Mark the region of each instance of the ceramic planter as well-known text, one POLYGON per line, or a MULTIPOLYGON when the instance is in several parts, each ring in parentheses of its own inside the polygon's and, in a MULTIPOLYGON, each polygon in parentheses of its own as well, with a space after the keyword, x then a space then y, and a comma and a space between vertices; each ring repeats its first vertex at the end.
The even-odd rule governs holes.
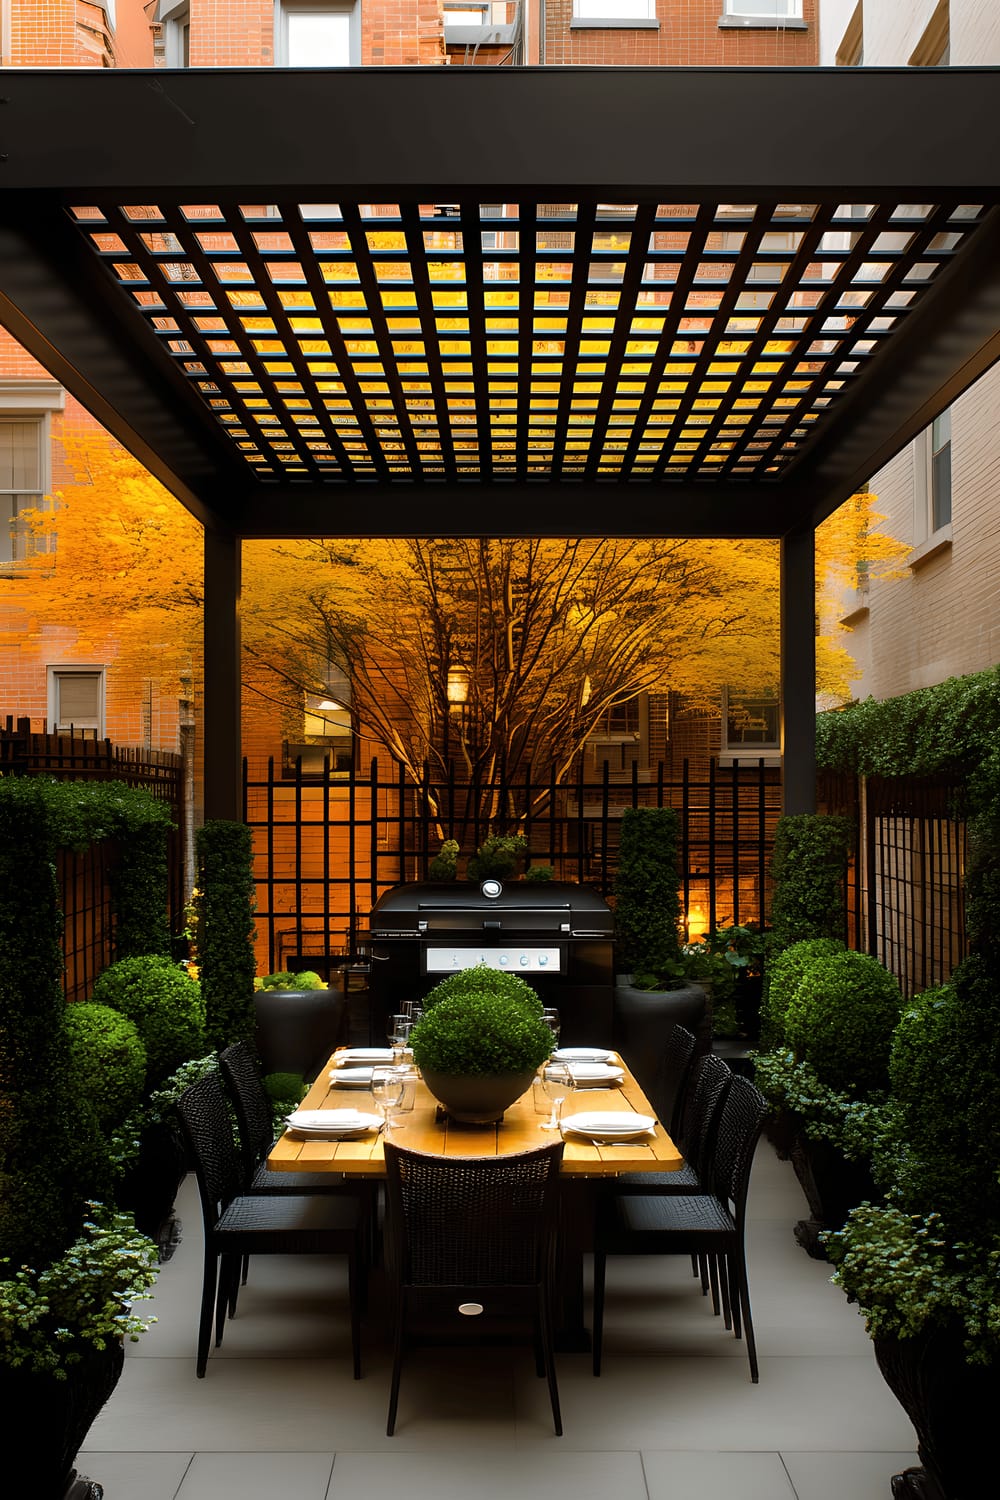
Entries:
POLYGON ((615 981, 615 1045, 660 1118, 667 1102, 660 1098, 660 1067, 667 1040, 674 1025, 679 1023, 696 1034, 698 1055, 711 1050, 711 1020, 706 995, 700 987, 690 984, 675 990, 651 991, 633 988, 628 975, 619 975, 615 981))
POLYGON ((53 1375, 0 1366, 0 1399, 9 1435, 5 1448, 5 1476, 10 1495, 29 1496, 34 1500, 98 1500, 104 1493, 99 1484, 77 1475, 72 1465, 91 1427, 116 1386, 124 1364, 124 1347, 119 1341, 102 1350, 87 1350, 79 1362, 65 1366, 66 1380, 57 1380, 53 1375))
POLYGON ((311 990, 262 989, 255 992, 256 1045, 264 1076, 273 1073, 294 1073, 311 1081, 343 1038, 346 1021, 346 999, 342 989, 324 988, 311 990))
POLYGON ((868 1162, 849 1160, 838 1147, 825 1140, 810 1138, 800 1126, 792 1136, 790 1158, 810 1209, 811 1218, 797 1222, 795 1238, 812 1258, 823 1260, 828 1258, 819 1237, 823 1231, 842 1228, 851 1209, 864 1201, 881 1202, 882 1196, 873 1180, 868 1162))
POLYGON ((502 1118, 504 1111, 529 1089, 536 1070, 495 1075, 456 1075, 441 1073, 422 1067, 422 1076, 427 1088, 445 1109, 451 1118, 460 1122, 481 1124, 492 1123, 502 1118))

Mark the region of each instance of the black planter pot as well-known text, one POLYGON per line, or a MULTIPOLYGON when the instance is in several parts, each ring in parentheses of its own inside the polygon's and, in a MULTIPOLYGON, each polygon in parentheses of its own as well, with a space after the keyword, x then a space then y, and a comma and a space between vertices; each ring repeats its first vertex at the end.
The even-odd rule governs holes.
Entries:
POLYGON ((293 1073, 310 1080, 314 1078, 331 1053, 344 1038, 347 1016, 345 995, 342 989, 327 988, 314 990, 260 990, 255 992, 256 1046, 264 1075, 275 1073, 293 1073))
POLYGON ((873 1345, 881 1373, 915 1428, 920 1467, 893 1476, 892 1493, 896 1500, 992 1500, 1000 1488, 993 1427, 1000 1404, 1000 1367, 967 1364, 959 1330, 945 1325, 908 1339, 876 1337, 873 1345))
POLYGON ((872 1177, 868 1163, 848 1160, 839 1149, 826 1141, 810 1139, 800 1127, 792 1136, 790 1158, 810 1209, 810 1218, 799 1221, 795 1228, 795 1237, 811 1257, 821 1260, 829 1258, 819 1238, 823 1231, 842 1228, 851 1209, 864 1201, 881 1202, 881 1195, 872 1177))
POLYGON ((614 1003, 615 1045, 661 1119, 669 1118, 671 1104, 663 1096, 661 1065, 667 1041, 674 1025, 679 1024, 694 1032, 698 1041, 697 1054, 711 1050, 711 1019, 707 996, 702 988, 692 985, 673 990, 650 991, 633 988, 627 975, 616 978, 614 1003))
POLYGON ((102 1500, 103 1487, 76 1474, 73 1463, 93 1423, 114 1390, 123 1369, 124 1353, 122 1343, 114 1343, 104 1350, 87 1350, 80 1362, 66 1366, 66 1380, 56 1380, 52 1374, 38 1374, 0 1366, 0 1403, 9 1435, 5 1448, 5 1493, 34 1500, 102 1500))
POLYGON ((125 1174, 116 1195, 119 1206, 133 1212, 137 1229, 157 1243, 161 1262, 168 1260, 178 1240, 177 1223, 172 1213, 177 1192, 189 1166, 187 1150, 178 1124, 170 1119, 148 1125, 141 1136, 137 1162, 125 1174))
POLYGON ((421 1072, 427 1088, 443 1107, 451 1118, 460 1122, 482 1124, 493 1123, 502 1118, 505 1110, 531 1087, 534 1070, 496 1075, 460 1075, 446 1074, 424 1067, 421 1072))

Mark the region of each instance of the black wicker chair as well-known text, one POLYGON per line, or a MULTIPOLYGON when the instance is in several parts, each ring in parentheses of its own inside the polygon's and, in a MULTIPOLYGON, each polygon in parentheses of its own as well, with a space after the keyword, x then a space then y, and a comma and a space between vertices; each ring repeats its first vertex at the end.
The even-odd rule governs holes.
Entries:
POLYGON ((682 1117, 676 1134, 671 1130, 671 1136, 684 1154, 684 1163, 678 1171, 659 1173, 625 1173, 609 1182, 607 1190, 613 1193, 665 1194, 673 1196, 712 1191, 706 1179, 706 1170, 713 1156, 720 1115, 734 1075, 727 1063, 713 1053, 702 1055, 692 1070, 692 1080, 682 1103, 682 1117))
POLYGON ((196 1370, 199 1377, 205 1376, 214 1316, 216 1348, 222 1343, 226 1312, 235 1313, 241 1265, 246 1255, 311 1253, 347 1256, 352 1350, 354 1379, 360 1378, 360 1314, 358 1285, 363 1241, 362 1217, 357 1199, 312 1193, 293 1195, 243 1194, 242 1167, 234 1139, 228 1106, 218 1074, 213 1072, 184 1091, 176 1107, 195 1162, 204 1224, 204 1269, 196 1370))
POLYGON ((537 1373, 547 1379, 556 1435, 563 1434, 554 1361, 551 1313, 558 1175, 563 1142, 524 1153, 496 1158, 447 1158, 416 1153, 386 1141, 386 1259, 393 1299, 394 1347, 387 1434, 394 1434, 403 1356, 409 1340, 422 1333, 441 1343, 509 1339, 518 1332, 534 1345, 537 1373))
POLYGON ((711 1269, 714 1301, 719 1298, 715 1280, 721 1265, 721 1295, 726 1329, 732 1328, 737 1338, 745 1331, 752 1382, 758 1381, 758 1368, 751 1315, 745 1251, 746 1201, 753 1155, 769 1107, 755 1086, 743 1077, 733 1075, 720 1119, 715 1149, 707 1174, 711 1192, 678 1196, 626 1194, 600 1200, 595 1233, 593 1371, 598 1376, 601 1366, 607 1255, 684 1254, 704 1258, 711 1269))

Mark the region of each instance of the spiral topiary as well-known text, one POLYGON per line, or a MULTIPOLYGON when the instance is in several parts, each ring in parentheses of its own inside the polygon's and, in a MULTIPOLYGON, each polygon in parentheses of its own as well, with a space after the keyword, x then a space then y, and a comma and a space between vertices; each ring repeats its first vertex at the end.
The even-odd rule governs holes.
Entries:
POLYGON ((134 1023, 112 1007, 91 1002, 78 1002, 66 1007, 65 1023, 69 1044, 68 1077, 74 1096, 90 1103, 102 1130, 112 1129, 126 1118, 142 1099, 147 1063, 146 1050, 134 1023))
POLYGON ((807 1063, 824 1084, 857 1099, 887 1088, 891 1041, 902 1008, 902 997, 897 980, 872 956, 847 950, 812 962, 788 1002, 785 1013, 785 1035, 798 1061, 807 1063))
POLYGON ((200 987, 184 970, 170 960, 159 956, 126 958, 110 966, 96 981, 92 996, 96 1003, 110 1006, 134 1022, 147 1052, 146 1087, 154 1088, 185 1061, 205 1051, 205 1013, 200 987))

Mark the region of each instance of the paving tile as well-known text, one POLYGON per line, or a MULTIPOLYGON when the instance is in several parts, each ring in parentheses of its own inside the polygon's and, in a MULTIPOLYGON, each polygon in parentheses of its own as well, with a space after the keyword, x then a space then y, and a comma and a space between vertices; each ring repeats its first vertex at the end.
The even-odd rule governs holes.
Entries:
POLYGON ((610 1494, 617 1500, 648 1500, 641 1462, 638 1453, 581 1453, 560 1449, 556 1438, 552 1450, 524 1452, 506 1447, 433 1453, 339 1453, 336 1459, 328 1500, 355 1500, 358 1495, 384 1496, 405 1495, 407 1500, 509 1500, 516 1495, 547 1500, 606 1500, 610 1494))
POLYGON ((191 1452, 142 1452, 96 1451, 92 1448, 85 1448, 78 1454, 75 1464, 78 1473, 100 1483, 106 1500, 165 1500, 176 1500, 181 1484, 194 1456, 191 1452))
POLYGON ((699 1500, 796 1500, 795 1491, 778 1454, 740 1451, 718 1453, 683 1451, 660 1452, 645 1449, 642 1456, 649 1500, 677 1500, 681 1497, 695 1497, 699 1500))
POLYGON ((918 1463, 915 1451, 904 1452, 804 1452, 783 1454, 784 1463, 795 1489, 797 1500, 886 1500, 890 1492, 891 1476, 918 1463))
POLYGON ((175 1500, 274 1500, 276 1496, 286 1500, 326 1500, 333 1463, 333 1453, 298 1453, 283 1451, 270 1453, 221 1452, 196 1454, 175 1500))

